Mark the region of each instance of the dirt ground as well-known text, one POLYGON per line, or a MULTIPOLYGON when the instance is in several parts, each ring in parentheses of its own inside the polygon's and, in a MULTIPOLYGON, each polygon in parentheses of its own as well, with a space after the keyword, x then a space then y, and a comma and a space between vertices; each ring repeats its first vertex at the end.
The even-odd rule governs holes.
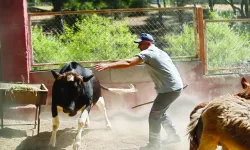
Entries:
MULTIPOLYGON (((151 105, 147 105, 135 109, 141 109, 140 114, 132 112, 129 110, 120 110, 115 113, 109 113, 109 117, 113 128, 111 131, 106 130, 104 120, 102 116, 94 116, 90 114, 90 127, 84 130, 81 143, 81 149, 86 150, 135 150, 144 145, 147 144, 148 136, 148 125, 147 121, 148 113, 151 105)), ((75 136, 78 116, 70 118, 63 114, 60 115, 60 126, 57 135, 57 139, 56 148, 49 148, 48 145, 52 130, 50 112, 41 112, 41 127, 39 136, 35 135, 37 130, 31 128, 34 126, 7 126, 0 130, 0 150, 45 150, 49 149, 64 150, 71 150, 74 136, 75 136)), ((171 144, 163 148, 169 150, 188 150, 189 146, 186 134, 186 128, 189 121, 189 114, 193 108, 199 101, 182 95, 178 100, 173 103, 169 110, 169 113, 181 138, 181 143, 171 144)), ((4 124, 11 123, 9 124, 18 123, 34 123, 30 121, 18 120, 5 119, 4 124)), ((162 129, 162 139, 165 139, 166 135, 165 131, 162 129)))

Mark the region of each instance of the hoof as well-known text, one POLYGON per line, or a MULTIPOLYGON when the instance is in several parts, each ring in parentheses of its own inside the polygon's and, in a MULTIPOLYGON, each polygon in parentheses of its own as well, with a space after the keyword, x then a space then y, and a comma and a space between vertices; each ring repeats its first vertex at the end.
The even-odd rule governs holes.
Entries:
POLYGON ((107 126, 106 130, 109 131, 113 130, 112 129, 112 127, 111 126, 107 126))
POLYGON ((80 150, 80 144, 74 144, 73 146, 73 150, 80 150))
POLYGON ((48 146, 49 147, 55 148, 55 144, 49 143, 48 146))
POLYGON ((89 128, 89 125, 87 124, 85 124, 84 128, 89 128))

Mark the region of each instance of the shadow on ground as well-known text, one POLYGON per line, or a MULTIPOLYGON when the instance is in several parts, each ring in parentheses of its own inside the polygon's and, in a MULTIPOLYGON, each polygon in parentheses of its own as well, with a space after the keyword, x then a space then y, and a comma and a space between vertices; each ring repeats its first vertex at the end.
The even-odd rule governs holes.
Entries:
POLYGON ((42 132, 37 136, 30 136, 28 137, 20 143, 21 144, 17 146, 16 150, 37 150, 42 150, 53 149, 60 150, 65 148, 72 144, 75 133, 69 128, 67 128, 63 130, 58 130, 57 135, 56 147, 54 148, 48 146, 49 140, 50 140, 51 132, 42 132))
MULTIPOLYGON (((48 146, 51 135, 51 132, 42 132, 37 136, 30 136, 28 137, 20 143, 21 144, 17 146, 16 150, 38 150, 59 150, 66 149, 66 147, 71 146, 76 135, 76 131, 72 128, 65 128, 67 129, 59 130, 57 132, 56 142, 56 146, 55 148, 48 146)), ((90 132, 97 130, 106 130, 106 128, 101 128, 93 129, 85 128, 82 134, 82 137, 90 132)))
POLYGON ((1 129, 0 130, 0 137, 5 138, 11 138, 22 137, 26 137, 27 135, 26 131, 14 129, 8 128, 3 128, 1 129))

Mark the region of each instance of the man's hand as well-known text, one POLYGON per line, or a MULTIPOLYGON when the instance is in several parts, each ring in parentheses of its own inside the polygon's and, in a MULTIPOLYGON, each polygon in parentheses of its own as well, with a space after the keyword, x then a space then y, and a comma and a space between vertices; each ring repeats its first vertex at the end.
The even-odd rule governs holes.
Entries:
POLYGON ((99 63, 101 64, 97 64, 93 67, 98 71, 100 71, 108 69, 109 65, 104 63, 99 63))

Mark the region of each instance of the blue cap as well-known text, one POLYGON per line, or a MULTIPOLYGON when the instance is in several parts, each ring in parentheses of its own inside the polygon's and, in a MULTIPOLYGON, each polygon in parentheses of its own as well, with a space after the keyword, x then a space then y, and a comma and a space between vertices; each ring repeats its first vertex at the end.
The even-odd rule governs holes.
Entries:
POLYGON ((153 43, 154 43, 154 39, 153 39, 152 35, 145 33, 141 33, 138 39, 133 42, 138 43, 139 43, 143 40, 149 41, 153 43))

